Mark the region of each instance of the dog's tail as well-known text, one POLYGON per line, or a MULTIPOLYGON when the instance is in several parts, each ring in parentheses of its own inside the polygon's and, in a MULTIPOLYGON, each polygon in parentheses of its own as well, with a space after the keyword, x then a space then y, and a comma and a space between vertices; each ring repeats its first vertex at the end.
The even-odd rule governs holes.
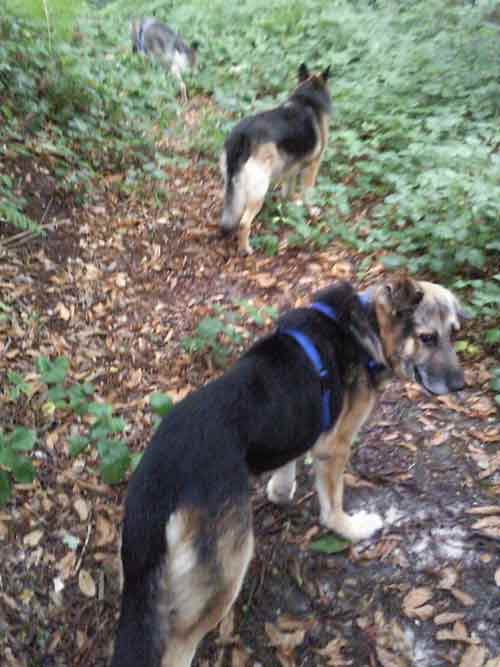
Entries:
POLYGON ((160 665, 162 652, 162 644, 166 638, 161 636, 157 617, 158 613, 155 597, 155 591, 158 583, 152 570, 142 578, 136 580, 131 584, 126 581, 122 596, 120 617, 111 667, 136 667, 140 665, 144 667, 156 667, 160 665))
POLYGON ((225 182, 224 204, 221 221, 221 227, 223 231, 228 232, 235 229, 238 226, 246 204, 246 191, 244 181, 241 174, 242 168, 249 158, 251 153, 251 142, 249 137, 245 133, 237 132, 230 135, 225 145, 224 151, 221 158, 221 168, 225 182))

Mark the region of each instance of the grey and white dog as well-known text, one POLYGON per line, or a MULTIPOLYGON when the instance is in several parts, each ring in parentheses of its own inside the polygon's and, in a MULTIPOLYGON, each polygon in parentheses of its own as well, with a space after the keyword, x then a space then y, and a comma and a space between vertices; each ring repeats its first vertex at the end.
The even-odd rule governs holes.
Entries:
POLYGON ((134 53, 142 53, 156 59, 178 79, 180 85, 182 100, 187 102, 187 90, 182 78, 182 74, 195 66, 196 62, 198 45, 195 41, 190 47, 182 39, 179 34, 166 25, 154 18, 145 18, 141 19, 135 18, 131 23, 132 48, 134 53))

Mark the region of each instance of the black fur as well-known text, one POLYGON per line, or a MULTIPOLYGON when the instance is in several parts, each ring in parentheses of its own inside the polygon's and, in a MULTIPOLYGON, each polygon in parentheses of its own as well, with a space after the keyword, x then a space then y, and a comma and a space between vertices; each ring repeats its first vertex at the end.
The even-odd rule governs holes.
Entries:
MULTIPOLYGON (((323 314, 309 308, 292 309, 280 319, 277 331, 259 341, 223 376, 210 382, 175 405, 156 432, 129 484, 123 528, 122 557, 124 576, 124 590, 113 667, 158 667, 162 641, 155 635, 155 576, 164 561, 166 549, 165 526, 171 514, 181 507, 201 508, 209 526, 216 525, 221 509, 229 506, 248 507, 250 494, 249 473, 260 473, 273 470, 298 457, 312 447, 321 432, 321 407, 322 387, 320 378, 302 349, 292 338, 279 332, 290 328, 297 329, 307 335, 316 347, 324 364, 328 368, 332 391, 331 413, 334 422, 341 410, 346 383, 352 381, 353 372, 365 357, 350 328, 366 318, 355 292, 349 284, 341 283, 318 294, 317 298, 336 309, 339 320, 333 321, 323 314)), ((200 559, 203 544, 209 544, 209 538, 200 540, 200 559)))
POLYGON ((321 114, 329 114, 331 110, 331 100, 328 92, 323 83, 329 78, 329 67, 320 77, 300 78, 309 75, 308 70, 304 72, 302 64, 299 70, 299 85, 288 99, 286 104, 243 119, 233 128, 225 143, 227 179, 229 184, 242 165, 249 159, 253 146, 270 142, 277 144, 277 148, 295 160, 307 156, 315 147, 319 139, 317 129, 321 114))

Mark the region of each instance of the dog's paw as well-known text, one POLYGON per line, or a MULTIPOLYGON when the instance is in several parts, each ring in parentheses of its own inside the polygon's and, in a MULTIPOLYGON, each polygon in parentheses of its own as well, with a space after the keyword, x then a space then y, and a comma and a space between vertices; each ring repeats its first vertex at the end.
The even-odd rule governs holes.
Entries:
POLYGON ((246 245, 239 248, 239 254, 242 256, 249 256, 253 254, 254 252, 252 248, 249 244, 246 245))
POLYGON ((343 514, 332 517, 326 519, 322 518, 322 523, 328 528, 343 537, 353 542, 358 542, 369 538, 382 528, 383 522, 380 516, 374 513, 369 513, 362 511, 353 515, 343 514))
POLYGON ((273 475, 269 481, 266 488, 268 498, 270 502, 277 504, 287 504, 292 501, 296 490, 296 484, 294 481, 291 487, 282 483, 280 484, 278 479, 277 481, 273 475))

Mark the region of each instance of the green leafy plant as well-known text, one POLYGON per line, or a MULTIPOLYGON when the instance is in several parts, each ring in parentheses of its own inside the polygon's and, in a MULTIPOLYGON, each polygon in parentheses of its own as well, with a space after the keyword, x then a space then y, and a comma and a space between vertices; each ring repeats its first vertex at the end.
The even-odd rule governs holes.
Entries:
POLYGON ((316 552, 327 554, 334 554, 346 550, 351 545, 350 541, 331 535, 327 535, 316 540, 310 543, 309 549, 316 552))
POLYGON ((18 483, 30 483, 34 480, 36 473, 34 466, 31 462, 23 453, 31 451, 35 445, 37 437, 35 431, 22 427, 18 426, 8 434, 0 430, 0 505, 4 504, 10 499, 12 488, 11 482, 12 478, 18 483))
POLYGON ((230 320, 234 320, 236 315, 228 313, 223 313, 219 310, 220 318, 210 317, 203 318, 197 326, 194 336, 184 338, 181 342, 183 349, 190 354, 197 354, 208 353, 216 366, 221 367, 225 366, 231 353, 243 340, 242 335, 230 320))
POLYGON ((173 402, 171 398, 167 395, 163 393, 159 392, 155 392, 149 396, 149 402, 151 409, 154 414, 154 423, 155 429, 164 417, 170 412, 173 407, 173 402))
POLYGON ((494 392, 495 396, 495 400, 498 405, 500 405, 500 367, 496 367, 493 371, 493 375, 490 384, 490 389, 494 392))

